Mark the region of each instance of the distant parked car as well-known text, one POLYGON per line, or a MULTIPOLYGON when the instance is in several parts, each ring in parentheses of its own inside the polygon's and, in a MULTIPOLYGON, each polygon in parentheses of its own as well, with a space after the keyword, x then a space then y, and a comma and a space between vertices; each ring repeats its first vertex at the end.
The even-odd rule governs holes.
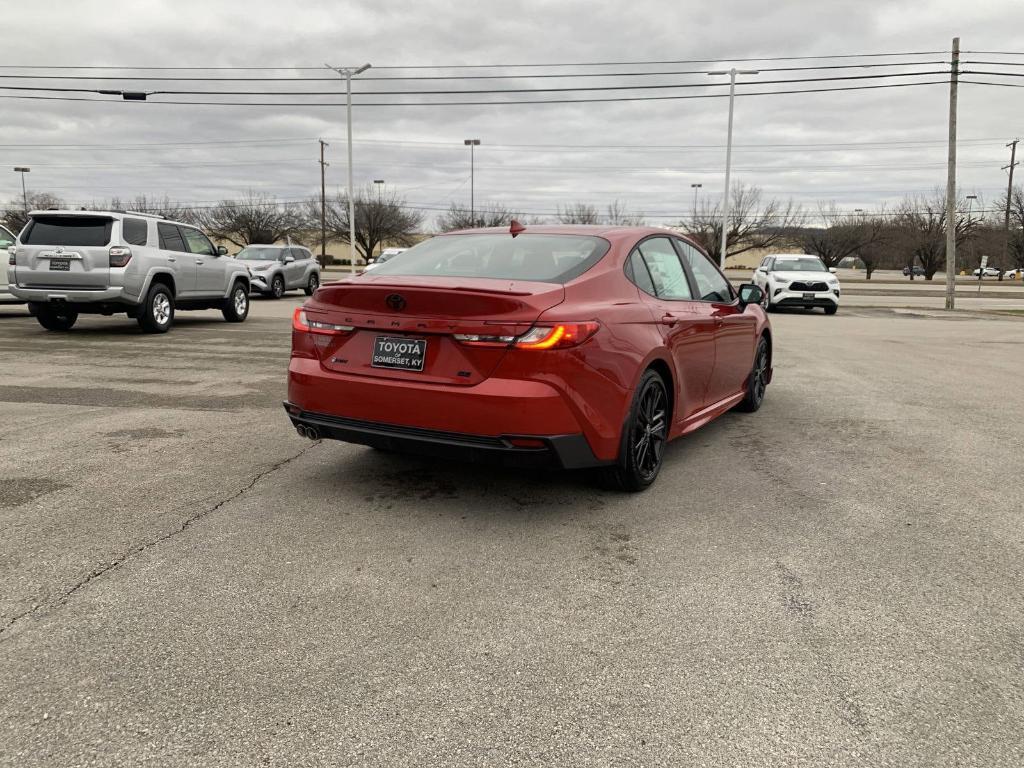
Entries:
POLYGON ((766 256, 753 275, 753 283, 761 288, 766 298, 766 308, 770 311, 778 307, 823 308, 826 314, 832 315, 838 311, 841 287, 834 268, 829 270, 817 256, 801 254, 779 254, 766 256))
POLYGON ((1003 279, 1020 279, 1024 271, 1020 268, 1014 268, 1003 272, 1003 279))
POLYGON ((367 264, 363 271, 369 271, 386 262, 393 258, 399 254, 405 252, 408 248, 389 248, 381 251, 381 253, 373 260, 367 263, 367 264))
POLYGON ((303 289, 307 296, 311 296, 320 285, 320 269, 319 264, 307 248, 296 246, 262 245, 254 244, 242 249, 235 257, 247 265, 252 275, 251 286, 253 291, 277 299, 282 297, 287 290, 303 289))
MULTIPOLYGON (((0 250, 10 253, 10 249, 16 245, 16 236, 4 226, 0 225, 0 250)), ((8 285, 8 280, 4 280, 0 285, 0 304, 5 304, 24 303, 23 300, 16 298, 9 292, 8 285)), ((12 263, 13 255, 8 255, 8 262, 12 263)))
POLYGON ((135 212, 75 210, 37 210, 29 213, 29 220, 9 256, 8 279, 13 296, 29 302, 29 310, 43 327, 51 331, 69 331, 81 313, 109 315, 122 312, 136 319, 145 332, 163 333, 171 329, 176 310, 220 309, 227 322, 242 322, 247 318, 250 275, 242 263, 228 256, 225 247, 216 247, 199 229, 156 216, 135 212))
POLYGON ((1000 269, 993 267, 985 267, 984 270, 980 269, 976 269, 971 273, 975 277, 994 277, 998 278, 1002 273, 1000 269))
POLYGON ((913 267, 905 266, 902 271, 903 276, 911 276, 911 269, 914 276, 925 276, 926 272, 924 268, 918 265, 914 265, 913 267))

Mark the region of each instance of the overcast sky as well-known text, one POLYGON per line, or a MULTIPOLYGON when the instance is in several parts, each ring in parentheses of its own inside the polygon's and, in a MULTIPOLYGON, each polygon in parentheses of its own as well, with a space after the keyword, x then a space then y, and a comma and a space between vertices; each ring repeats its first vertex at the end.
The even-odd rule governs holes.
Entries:
MULTIPOLYGON (((824 0, 685 2, 673 1, 476 3, 420 2, 141 1, 41 0, 6 14, 1 74, 84 74, 65 70, 20 69, 29 66, 212 67, 302 67, 375 65, 355 82, 356 102, 722 94, 705 74, 534 80, 528 74, 705 70, 727 67, 734 58, 947 51, 955 34, 966 51, 1017 52, 1018 56, 966 53, 964 59, 1024 62, 1024 17, 1019 0, 880 2, 824 0), (373 97, 361 91, 593 86, 700 84, 698 88, 529 95, 373 97), (707 64, 468 70, 399 70, 386 67, 698 60, 716 60, 707 64), (525 75, 522 79, 389 81, 368 78, 464 74, 525 75)), ((435 207, 469 203, 469 154, 462 139, 478 138, 475 199, 541 215, 578 200, 603 206, 616 198, 654 223, 675 222, 693 203, 691 184, 700 182, 702 195, 721 195, 728 100, 708 98, 610 103, 462 106, 362 106, 355 108, 355 183, 383 179, 415 205, 435 207)), ((31 166, 29 189, 54 192, 71 203, 144 193, 196 204, 236 196, 252 189, 292 200, 319 192, 318 137, 328 140, 328 189, 345 186, 344 107, 174 106, 154 101, 246 100, 250 97, 152 96, 145 104, 95 96, 101 103, 3 98, 0 122, 0 167, 31 166)), ((871 90, 736 98, 734 179, 813 207, 817 201, 834 201, 842 207, 875 210, 909 192, 926 193, 945 183, 948 85, 871 90)), ((959 97, 961 187, 991 202, 1005 187, 1006 141, 1024 133, 1024 89, 963 84, 959 97)), ((135 82, 124 77, 137 71, 89 71, 113 81, 4 79, 3 85, 156 90, 343 90, 341 82, 135 82)), ((938 70, 946 65, 922 63, 912 68, 763 72, 752 80, 938 70)), ((151 71, 148 75, 322 77, 329 71, 151 71)), ((877 58, 743 63, 745 68, 878 62, 877 58)), ((0 201, 21 196, 19 176, 0 172, 0 201)), ((899 81, 866 80, 801 84, 796 89, 899 81)), ((288 97, 290 101, 343 103, 343 96, 288 97)), ((883 61, 948 61, 946 53, 883 61)), ((941 74, 902 79, 931 82, 941 74)), ((973 77, 1024 83, 1024 78, 973 77)))

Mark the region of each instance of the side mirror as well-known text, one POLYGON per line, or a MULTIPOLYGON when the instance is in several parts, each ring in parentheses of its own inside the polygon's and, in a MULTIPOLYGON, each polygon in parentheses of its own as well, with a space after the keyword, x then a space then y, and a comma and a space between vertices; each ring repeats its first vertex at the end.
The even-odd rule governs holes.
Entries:
POLYGON ((739 301, 741 308, 745 308, 748 304, 762 304, 765 298, 764 293, 760 287, 754 284, 742 284, 739 288, 739 301))
POLYGON ((224 246, 217 246, 216 251, 216 256, 223 256, 228 254, 228 249, 224 246))
POLYGON ((830 267, 828 271, 833 274, 835 274, 837 271, 838 270, 834 267, 830 267))
POLYGON ((282 260, 284 264, 288 264, 292 263, 296 260, 293 256, 289 255, 283 258, 283 260, 282 260))

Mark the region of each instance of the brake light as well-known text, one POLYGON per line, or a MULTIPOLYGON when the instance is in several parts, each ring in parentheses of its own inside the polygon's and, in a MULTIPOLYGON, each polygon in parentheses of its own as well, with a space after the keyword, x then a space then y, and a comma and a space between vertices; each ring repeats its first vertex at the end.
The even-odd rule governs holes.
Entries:
POLYGON ((114 246, 109 249, 109 266, 118 268, 126 266, 132 257, 132 253, 130 248, 121 246, 114 246))
POLYGON ((350 332, 354 330, 354 326, 339 325, 316 320, 312 320, 308 318, 306 312, 300 307, 294 311, 292 325, 293 329, 300 332, 324 334, 329 335, 339 335, 350 332))
POLYGON ((515 336, 484 335, 476 334, 453 334, 453 338, 465 345, 474 346, 508 347, 515 340, 515 336))
POLYGON ((582 343, 594 335, 601 326, 595 321, 576 323, 563 323, 551 326, 536 326, 516 339, 515 347, 522 349, 540 350, 571 347, 582 343))
POLYGON ((12 266, 16 265, 16 256, 17 250, 16 246, 8 246, 8 252, 9 256, 8 263, 11 267, 12 266))

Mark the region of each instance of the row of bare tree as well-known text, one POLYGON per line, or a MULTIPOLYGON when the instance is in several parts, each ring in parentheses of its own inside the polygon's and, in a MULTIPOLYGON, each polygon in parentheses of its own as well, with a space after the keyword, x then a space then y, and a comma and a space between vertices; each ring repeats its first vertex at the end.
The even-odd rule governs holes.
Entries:
MULTIPOLYGON (((810 212, 790 201, 766 197, 758 187, 737 185, 731 194, 727 256, 736 256, 753 250, 790 249, 817 255, 830 267, 850 258, 859 260, 869 275, 876 269, 920 266, 928 280, 945 265, 946 210, 943 192, 906 197, 892 209, 868 213, 840 211, 833 202, 820 204, 810 212)), ((271 196, 252 192, 237 198, 206 207, 192 207, 169 200, 138 197, 130 201, 116 199, 94 203, 95 208, 147 212, 198 225, 215 238, 241 246, 290 240, 321 246, 321 205, 318 197, 299 202, 282 202, 271 196)), ((957 269, 973 268, 983 254, 997 267, 1024 267, 1024 191, 1018 186, 1010 196, 1011 221, 1007 238, 1003 225, 1004 198, 989 208, 961 197, 956 207, 957 269)), ((354 196, 356 248, 363 258, 383 245, 411 245, 424 228, 425 212, 410 205, 396 192, 369 185, 354 196)), ((496 204, 486 204, 472 212, 454 204, 435 218, 438 231, 487 226, 505 226, 514 218, 526 223, 543 223, 543 219, 526 215, 496 204)), ((562 224, 642 225, 644 215, 630 212, 618 199, 601 211, 591 203, 577 202, 559 207, 555 218, 562 224)), ((678 227, 696 240, 710 253, 719 254, 723 227, 719 200, 706 199, 679 222, 678 227)), ((348 243, 350 230, 347 198, 342 193, 326 200, 326 241, 348 243)), ((5 217, 8 227, 18 232, 26 220, 21 198, 9 203, 5 217)), ((29 200, 29 209, 64 208, 63 201, 50 193, 32 193, 29 200)))

